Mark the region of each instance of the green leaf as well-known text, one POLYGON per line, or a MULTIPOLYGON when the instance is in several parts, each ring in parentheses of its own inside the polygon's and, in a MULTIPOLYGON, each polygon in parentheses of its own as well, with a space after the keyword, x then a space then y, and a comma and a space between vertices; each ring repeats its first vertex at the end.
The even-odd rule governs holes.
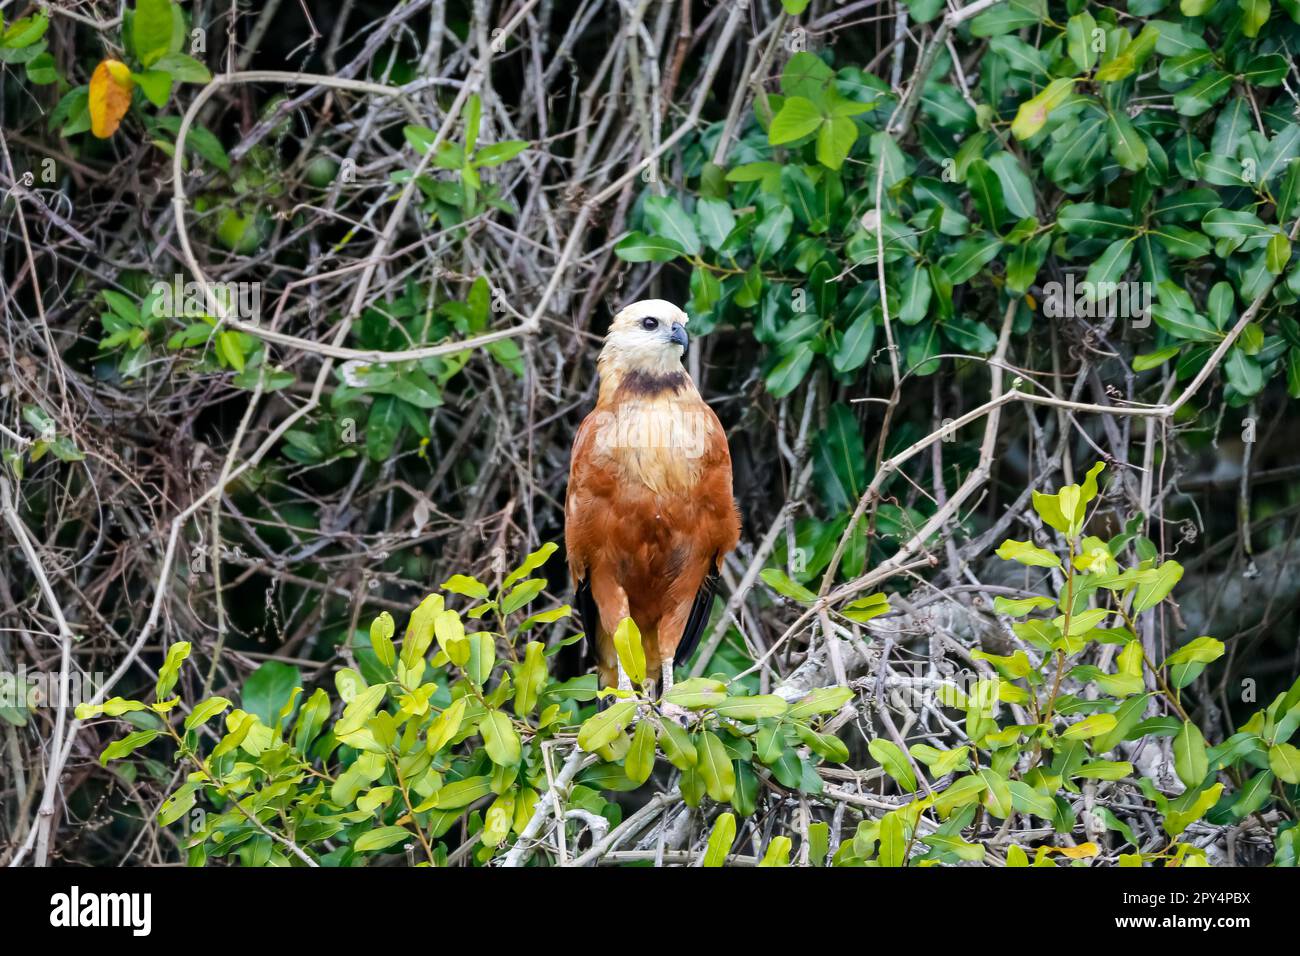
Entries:
POLYGON ((822 165, 834 170, 839 170, 842 166, 858 137, 859 131, 854 121, 846 115, 835 115, 828 118, 818 130, 816 153, 817 159, 822 165))
POLYGON ((833 734, 825 734, 816 732, 802 723, 795 722, 794 728, 801 741, 814 753, 826 760, 838 763, 845 763, 849 758, 849 752, 846 744, 833 734))
POLYGON ((731 760, 719 738, 711 732, 704 730, 699 739, 697 768, 703 777, 707 793, 713 799, 719 802, 729 802, 734 792, 735 782, 735 775, 731 760))
POLYGON ((1203 791, 1190 790, 1176 800, 1171 801, 1162 824, 1167 833, 1174 837, 1181 834, 1189 824, 1198 820, 1217 802, 1224 788, 1223 784, 1217 783, 1203 791))
POLYGON ((533 641, 526 644, 524 661, 515 672, 515 712, 518 717, 523 718, 527 717, 537 705, 541 693, 547 681, 547 667, 545 651, 545 645, 537 641, 533 641))
POLYGON ((763 858, 758 864, 759 867, 783 867, 789 865, 790 855, 792 844, 790 838, 785 836, 775 836, 770 842, 763 858))
POLYGON ((1195 82, 1188 87, 1174 94, 1173 100, 1176 112, 1181 115, 1191 117, 1199 116, 1207 111, 1230 90, 1234 78, 1232 74, 1221 72, 1215 69, 1210 69, 1195 82))
POLYGON ((903 790, 913 793, 917 788, 917 781, 912 768, 900 748, 891 741, 881 738, 875 738, 869 742, 868 749, 871 755, 903 790))
POLYGON ((1273 773, 1280 779, 1289 784, 1295 785, 1300 784, 1300 749, 1288 743, 1275 743, 1269 748, 1268 755, 1269 765, 1273 773))
POLYGON ((1097 65, 1098 54, 1094 47, 1093 31, 1096 27, 1096 21, 1090 13, 1084 11, 1071 17, 1067 23, 1066 33, 1068 54, 1080 72, 1088 73, 1097 65))
POLYGON ((1010 152, 1002 151, 987 159, 988 166, 993 169, 1001 184, 1003 197, 1007 210, 1014 216, 1022 219, 1036 216, 1036 207, 1031 180, 1014 156, 1010 152))
POLYGON ((696 215, 699 226, 699 233, 704 242, 714 250, 719 250, 736 225, 735 216, 729 203, 719 199, 703 198, 696 203, 696 215))
POLYGON ((501 586, 504 591, 516 582, 528 577, 532 572, 542 567, 558 549, 558 545, 553 542, 547 542, 527 556, 520 566, 513 570, 503 581, 501 586))
POLYGON ((1004 560, 1014 560, 1025 565, 1041 567, 1060 567, 1060 560, 1057 555, 1035 545, 1029 541, 1016 541, 1012 539, 1006 539, 995 553, 1004 560))
POLYGON ((466 675, 472 683, 481 688, 486 685, 496 664, 495 635, 485 632, 467 635, 466 642, 469 648, 469 656, 464 668, 466 675))
POLYGON ((1057 811, 1056 805, 1052 798, 1038 791, 1023 781, 1014 780, 1008 782, 1008 787, 1011 792, 1013 807, 1021 813, 1032 814, 1049 821, 1053 819, 1057 811))
POLYGON ((794 351, 784 357, 768 374, 765 381, 766 390, 775 398, 782 398, 789 394, 803 381, 812 365, 815 355, 810 349, 802 348, 794 351))
POLYGON ((408 839, 414 842, 414 835, 408 830, 399 826, 386 826, 366 832, 356 840, 353 847, 356 852, 366 852, 383 850, 408 839))
POLYGON ((954 809, 979 800, 987 786, 986 781, 979 775, 967 775, 956 780, 934 799, 934 808, 941 818, 946 818, 954 809))
POLYGON ((206 66, 192 57, 175 51, 165 55, 154 63, 154 69, 168 73, 176 83, 207 83, 211 81, 212 77, 206 66))
POLYGON ((1088 779, 1111 780, 1116 780, 1133 775, 1133 765, 1126 761, 1102 761, 1091 762, 1081 765, 1070 774, 1073 777, 1080 777, 1088 779))
POLYGON ((301 675, 297 667, 277 661, 265 661, 245 681, 241 694, 242 709, 256 715, 268 727, 279 727, 281 710, 290 702, 296 689, 302 685, 301 675))
POLYGON ((137 0, 132 25, 132 43, 135 55, 145 67, 151 66, 169 51, 173 32, 173 17, 170 0, 137 0))
POLYGON ((1114 714, 1106 713, 1097 713, 1072 724, 1059 736, 1063 739, 1068 740, 1088 739, 1111 731, 1117 725, 1117 719, 1114 714))
POLYGON ((1008 782, 1003 776, 990 769, 986 768, 979 771, 980 775, 987 787, 982 797, 982 802, 986 810, 993 816, 1004 820, 1011 815, 1013 808, 1013 799, 1008 782))
POLYGON ((688 709, 701 709, 716 706, 727 699, 726 685, 719 681, 707 678, 690 678, 690 679, 676 683, 664 697, 666 701, 688 709))
POLYGON ((889 612, 891 608, 887 595, 876 593, 853 601, 843 606, 839 611, 843 616, 858 623, 865 623, 879 616, 889 612))
POLYGON ((1291 258, 1291 243, 1285 234, 1278 232, 1271 236, 1266 247, 1266 267, 1271 275, 1280 275, 1286 268, 1291 258))
MULTIPOLYGON (((0 36, 0 48, 7 48, 11 50, 25 49, 37 43, 45 34, 49 25, 48 17, 43 14, 38 14, 33 16, 16 19, 0 36)), ((0 26, 3 26, 3 19, 0 17, 0 26)))
POLYGON ((134 732, 119 740, 112 743, 101 753, 100 760, 101 766, 106 766, 109 760, 119 759, 132 753, 137 749, 149 743, 161 734, 161 730, 146 730, 134 732))
POLYGON ((679 770, 686 771, 696 767, 698 760, 697 749, 684 728, 672 721, 662 721, 659 739, 659 744, 670 763, 679 770))
POLYGON ((794 219, 792 210, 787 206, 779 206, 767 213, 755 229, 752 240, 756 264, 761 265, 765 260, 783 247, 790 233, 794 219))
POLYGON ((1102 287, 1119 282, 1131 263, 1135 249, 1135 238, 1126 238, 1113 241, 1089 267, 1084 280, 1091 284, 1090 293, 1086 297, 1088 301, 1096 301, 1102 287))
POLYGON ((613 642, 620 662, 624 671, 635 685, 641 685, 646 680, 646 660, 640 632, 635 622, 629 616, 619 622, 613 637, 613 642))
POLYGON ((700 252, 700 240, 693 221, 677 200, 666 196, 650 196, 645 201, 644 206, 646 217, 657 235, 671 240, 687 254, 693 256, 700 252))
POLYGON ((1132 215, 1128 210, 1090 202, 1070 203, 1062 205, 1057 214, 1057 225, 1068 234, 1092 238, 1111 238, 1124 237, 1130 233, 1132 225, 1132 215))
POLYGON ((976 159, 967 166, 966 180, 975 207, 986 226, 993 229, 999 228, 1008 218, 1008 211, 1003 197, 1001 181, 988 163, 982 159, 976 159))
POLYGON ((816 594, 807 588, 790 579, 784 572, 776 568, 765 568, 760 573, 760 578, 770 587, 782 595, 805 604, 809 604, 816 600, 816 594))
POLYGON ((878 835, 879 847, 876 855, 880 865, 886 867, 901 867, 907 864, 907 823, 901 811, 895 810, 881 817, 878 835))
POLYGON ((781 716, 788 710, 788 703, 784 698, 772 694, 741 697, 731 697, 715 706, 714 711, 720 716, 739 721, 754 722, 760 719, 781 716))
POLYGON ((371 648, 382 665, 389 668, 393 667, 396 660, 396 653, 392 639, 395 632, 395 624, 391 615, 386 611, 380 614, 371 624, 369 631, 371 648))
POLYGON ((501 142, 484 146, 474 154, 473 160, 474 166, 488 168, 500 165, 516 157, 528 149, 530 144, 526 141, 513 140, 501 142))
POLYGON ((823 121, 823 113, 816 104, 802 96, 791 96, 786 98, 769 128, 768 139, 770 145, 782 145, 802 138, 816 131, 823 121))
POLYGON ((442 608, 440 597, 436 604, 430 605, 428 618, 421 621, 419 628, 415 627, 415 616, 413 615, 402 651, 402 661, 409 668, 414 667, 417 660, 422 658, 430 643, 429 630, 431 629, 441 649, 455 666, 464 667, 470 662, 471 648, 461 619, 455 610, 442 608))
POLYGON ((1110 751, 1131 734, 1143 717, 1149 695, 1140 693, 1125 699, 1114 712, 1116 722, 1112 729, 1094 738, 1092 746, 1093 752, 1100 755, 1110 751))
POLYGON ((1204 738, 1198 727, 1190 721, 1186 721, 1172 743, 1176 773, 1187 788, 1192 789, 1200 786, 1208 772, 1208 758, 1204 738))
POLYGON ((1125 112, 1113 111, 1108 114, 1108 135, 1112 153, 1121 167, 1128 170, 1136 171, 1144 168, 1148 161, 1148 149, 1125 112))
POLYGON ((178 820, 192 809, 197 800, 196 794, 199 788, 199 784, 191 782, 185 784, 163 802, 158 811, 157 818, 159 825, 168 826, 178 820))
POLYGON ((804 720, 818 714, 838 712, 854 695, 849 687, 835 686, 815 689, 792 706, 788 716, 793 720, 804 720))
POLYGON ((1052 81, 1038 94, 1021 104, 1011 126, 1011 131, 1016 138, 1022 140, 1030 138, 1042 129, 1052 111, 1064 103, 1071 96, 1075 79, 1060 78, 1052 81))
POLYGON ((1161 666, 1168 667, 1190 662, 1210 663, 1218 659, 1224 654, 1226 649, 1223 642, 1209 636, 1201 636, 1189 642, 1169 655, 1161 666))
POLYGON ((1138 584, 1130 612, 1135 615, 1155 606, 1167 596, 1183 575, 1183 568, 1178 562, 1170 560, 1155 569, 1143 580, 1138 584))
POLYGON ((483 738, 486 752, 494 764, 504 767, 513 767, 519 764, 521 757, 521 741, 508 715, 499 710, 489 710, 479 725, 479 731, 483 738))
POLYGON ((493 792, 491 785, 492 779, 489 775, 471 777, 447 784, 433 794, 431 798, 434 806, 430 809, 447 810, 459 809, 487 796, 493 792))
POLYGON ((863 309, 845 332, 831 361, 836 372, 842 373, 856 370, 865 364, 874 345, 875 331, 875 320, 870 311, 863 309))
POLYGON ((1007 290, 1016 295, 1024 295, 1033 284, 1044 261, 1052 241, 1052 236, 1047 232, 1035 238, 1024 242, 1013 249, 1008 259, 1006 268, 1007 290))
POLYGON ((684 250, 674 241, 659 236, 651 237, 639 232, 630 232, 615 245, 615 253, 620 259, 630 262, 667 262, 683 254, 684 250))
POLYGON ((176 642, 169 647, 155 686, 155 700, 160 701, 167 697, 175 686, 178 678, 180 666, 189 655, 192 646, 187 642, 176 642))
POLYGON ((342 737, 361 729, 372 717, 386 696, 387 688, 385 684, 378 684, 363 690, 347 704, 340 719, 334 726, 335 737, 342 737))
POLYGON ((173 76, 161 70, 147 70, 140 73, 133 73, 132 77, 145 95, 155 106, 161 107, 165 106, 173 84, 173 76))
POLYGON ((231 706, 231 702, 223 697, 212 697, 198 704, 187 717, 184 723, 184 727, 187 731, 222 713, 231 706))
POLYGON ((1015 617, 1023 616, 1035 610, 1053 607, 1055 603, 1052 599, 1041 596, 1035 596, 1024 599, 1010 599, 999 595, 994 597, 994 608, 995 612, 1015 617))
POLYGON ((1271 13, 1271 3, 1267 0, 1238 0, 1238 4, 1242 12, 1241 26, 1244 36, 1252 38, 1258 36, 1260 30, 1269 20, 1271 13))
POLYGON ((643 784, 649 777, 653 770, 656 756, 655 735, 650 721, 640 721, 636 728, 624 764, 625 771, 630 779, 639 784, 643 784))
POLYGON ((637 702, 633 700, 616 701, 605 710, 589 718, 581 725, 578 735, 579 748, 587 752, 594 752, 615 740, 636 714, 637 702))
POLYGON ((400 400, 390 395, 376 395, 366 422, 366 446, 368 458, 379 463, 392 457, 403 422, 400 406, 400 400))
POLYGON ((426 740, 426 751, 431 754, 436 754, 455 738, 459 732, 467 706, 468 701, 466 697, 459 697, 454 701, 436 718, 429 725, 426 740))
POLYGON ((441 584, 439 589, 478 600, 486 599, 490 593, 488 587, 475 578, 459 574, 455 574, 441 584))
POLYGON ((1272 795, 1271 791, 1276 775, 1270 771, 1262 771, 1254 775, 1242 786, 1240 794, 1231 807, 1233 814, 1240 819, 1258 811, 1269 801, 1272 795))
POLYGON ((702 862, 702 866, 708 868, 717 868, 723 866, 735 839, 736 831, 736 818, 731 812, 723 812, 716 820, 710 834, 702 862))
MULTIPOLYGON (((929 270, 918 266, 912 270, 905 280, 903 290, 903 298, 898 310, 898 319, 906 324, 912 325, 918 323, 924 319, 929 310, 932 296, 932 284, 929 270)), ((992 176, 985 167, 986 175, 992 176)), ((972 171, 976 167, 972 163, 972 171)))

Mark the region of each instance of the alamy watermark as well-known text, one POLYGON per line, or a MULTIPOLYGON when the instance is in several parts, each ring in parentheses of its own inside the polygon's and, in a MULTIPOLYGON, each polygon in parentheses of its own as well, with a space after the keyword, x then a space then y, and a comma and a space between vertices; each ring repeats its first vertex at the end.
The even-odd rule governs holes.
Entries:
POLYGON ((156 281, 150 290, 153 297, 152 312, 155 317, 176 317, 197 318, 218 313, 223 317, 232 317, 254 321, 261 315, 261 282, 219 282, 207 284, 208 293, 205 297, 203 285, 195 281, 186 281, 183 275, 175 274, 171 283, 156 281))
POLYGON ((1048 317, 1095 318, 1112 316, 1133 321, 1134 328, 1145 328, 1150 322, 1150 311, 1153 300, 1153 287, 1151 283, 1134 281, 1106 282, 1077 281, 1072 273, 1066 273, 1065 282, 1049 282, 1043 285, 1043 312, 1048 317))
POLYGON ((147 892, 125 892, 115 893, 82 891, 79 886, 73 884, 68 892, 53 894, 50 899, 51 910, 49 920, 51 926, 57 928, 128 928, 136 938, 151 935, 152 895, 147 892))
POLYGON ((0 671, 0 707, 29 711, 41 708, 62 706, 74 709, 78 704, 91 702, 105 683, 105 675, 101 672, 86 674, 74 672, 68 674, 67 699, 60 702, 61 685, 60 676, 57 672, 36 671, 28 672, 24 666, 15 671, 0 671))
POLYGON ((652 403, 622 402, 612 411, 599 410, 595 413, 597 424, 597 447, 603 450, 624 449, 671 449, 681 451, 685 457, 694 459, 702 456, 706 449, 710 424, 709 417, 700 411, 684 410, 675 405, 662 406, 652 403))

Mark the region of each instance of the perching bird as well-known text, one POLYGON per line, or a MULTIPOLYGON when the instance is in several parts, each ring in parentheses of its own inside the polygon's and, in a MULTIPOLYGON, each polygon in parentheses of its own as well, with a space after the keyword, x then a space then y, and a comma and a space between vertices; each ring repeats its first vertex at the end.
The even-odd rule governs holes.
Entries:
POLYGON ((613 635, 621 619, 630 616, 641 632, 648 677, 659 676, 661 694, 672 688, 674 666, 688 659, 708 622, 717 575, 723 558, 738 542, 741 521, 732 495, 732 467, 725 434, 715 413, 703 400, 680 361, 688 345, 686 313, 666 300, 647 300, 631 304, 615 315, 596 365, 600 380, 597 406, 582 423, 573 445, 566 508, 565 538, 570 568, 577 587, 576 599, 588 641, 594 647, 602 686, 631 687, 614 650, 613 635))

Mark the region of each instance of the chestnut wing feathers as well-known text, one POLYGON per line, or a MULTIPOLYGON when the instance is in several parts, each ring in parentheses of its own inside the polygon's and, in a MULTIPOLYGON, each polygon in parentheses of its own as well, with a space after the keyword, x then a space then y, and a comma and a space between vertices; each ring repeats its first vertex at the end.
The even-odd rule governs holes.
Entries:
POLYGON ((657 634, 661 619, 676 618, 681 634, 664 633, 663 654, 680 663, 694 651, 709 620, 720 557, 734 548, 739 536, 739 518, 732 495, 731 461, 724 432, 713 411, 696 397, 687 405, 690 413, 708 415, 709 428, 702 456, 677 463, 643 454, 622 458, 601 448, 597 438, 600 419, 595 412, 584 421, 574 440, 566 509, 566 547, 576 590, 575 601, 588 639, 587 648, 604 658, 608 629, 619 615, 596 599, 608 591, 611 579, 627 594, 629 609, 642 632, 649 656, 658 659, 657 634), (658 488, 639 470, 648 467, 656 475, 673 478, 667 487, 658 488))

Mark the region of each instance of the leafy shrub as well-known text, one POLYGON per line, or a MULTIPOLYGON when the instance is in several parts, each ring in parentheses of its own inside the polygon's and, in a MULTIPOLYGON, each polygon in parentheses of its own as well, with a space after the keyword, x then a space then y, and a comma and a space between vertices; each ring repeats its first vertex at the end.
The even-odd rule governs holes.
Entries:
MULTIPOLYGON (((736 838, 736 816, 751 818, 772 792, 824 796, 816 761, 848 762, 849 746, 822 726, 855 696, 848 687, 821 687, 791 703, 779 695, 732 695, 725 681, 699 677, 677 683, 664 699, 690 713, 681 726, 638 690, 646 678, 640 634, 627 618, 613 640, 634 690, 597 690, 593 675, 560 682, 549 673, 548 657, 573 638, 547 645, 529 635, 538 626, 568 619, 568 606, 527 613, 545 583, 532 575, 555 549, 548 544, 506 576, 496 594, 470 576, 455 575, 441 589, 475 603, 460 612, 435 593, 414 609, 401 642, 387 612, 374 619, 355 668, 334 673, 340 711, 324 688, 300 702, 302 688, 286 680, 273 695, 252 694, 250 685, 268 682, 259 670, 245 687, 243 710, 224 697, 205 698, 173 727, 174 686, 190 645, 174 643, 159 674, 154 704, 116 698, 77 715, 134 717, 144 727, 107 747, 102 760, 122 758, 165 735, 191 772, 158 813, 162 825, 179 821, 202 797, 219 811, 188 837, 191 864, 235 852, 244 865, 306 861, 352 866, 362 858, 417 847, 420 864, 445 866, 465 832, 476 862, 485 863, 504 852, 527 828, 555 777, 555 753, 595 754, 563 798, 564 808, 600 817, 616 827, 623 811, 606 794, 646 786, 662 756, 681 802, 716 816, 702 855, 705 865, 722 865, 736 838), (582 719, 582 703, 608 697, 610 706, 582 719), (209 720, 223 718, 225 734, 207 734, 209 720)), ((1121 570, 1116 557, 1131 536, 1104 541, 1084 533, 1102 465, 1097 464, 1082 484, 1034 496, 1034 509, 1064 544, 1057 550, 1009 539, 997 551, 1004 559, 1060 572, 1064 581, 1055 596, 994 600, 1025 647, 1007 655, 972 651, 991 671, 965 688, 946 681, 936 689, 935 704, 963 719, 961 743, 945 750, 917 742, 905 751, 885 735, 870 741, 867 751, 897 789, 894 809, 863 819, 833 852, 834 865, 932 865, 984 860, 991 851, 1011 865, 1054 865, 1055 856, 1082 862, 1103 852, 1094 840, 1032 846, 998 839, 1002 821, 1040 819, 1057 834, 1114 830, 1119 864, 1206 865, 1206 851, 1184 837, 1197 820, 1226 824, 1279 807, 1291 814, 1300 784, 1300 751, 1288 742, 1300 725, 1300 681, 1250 718, 1231 738, 1210 746, 1182 707, 1181 690, 1224 653, 1222 642, 1199 636, 1156 665, 1144 652, 1137 621, 1167 597, 1183 573, 1177 562, 1151 559, 1121 570), (1170 796, 1119 754, 1167 750, 1183 792, 1170 796), (1161 823, 1165 844, 1147 850, 1117 807, 1137 802, 1161 823), (1106 647, 1100 656, 1113 670, 1083 660, 1106 647), (1091 788, 1088 810, 1080 808, 1081 787, 1091 788)), ((1293 818, 1278 829, 1275 863, 1295 866, 1297 830, 1293 818)), ((760 847, 765 865, 788 864, 792 837, 780 833, 760 847)), ((829 851, 827 824, 819 821, 802 832, 818 860, 829 851)), ((869 617, 889 610, 878 596, 869 617)))

